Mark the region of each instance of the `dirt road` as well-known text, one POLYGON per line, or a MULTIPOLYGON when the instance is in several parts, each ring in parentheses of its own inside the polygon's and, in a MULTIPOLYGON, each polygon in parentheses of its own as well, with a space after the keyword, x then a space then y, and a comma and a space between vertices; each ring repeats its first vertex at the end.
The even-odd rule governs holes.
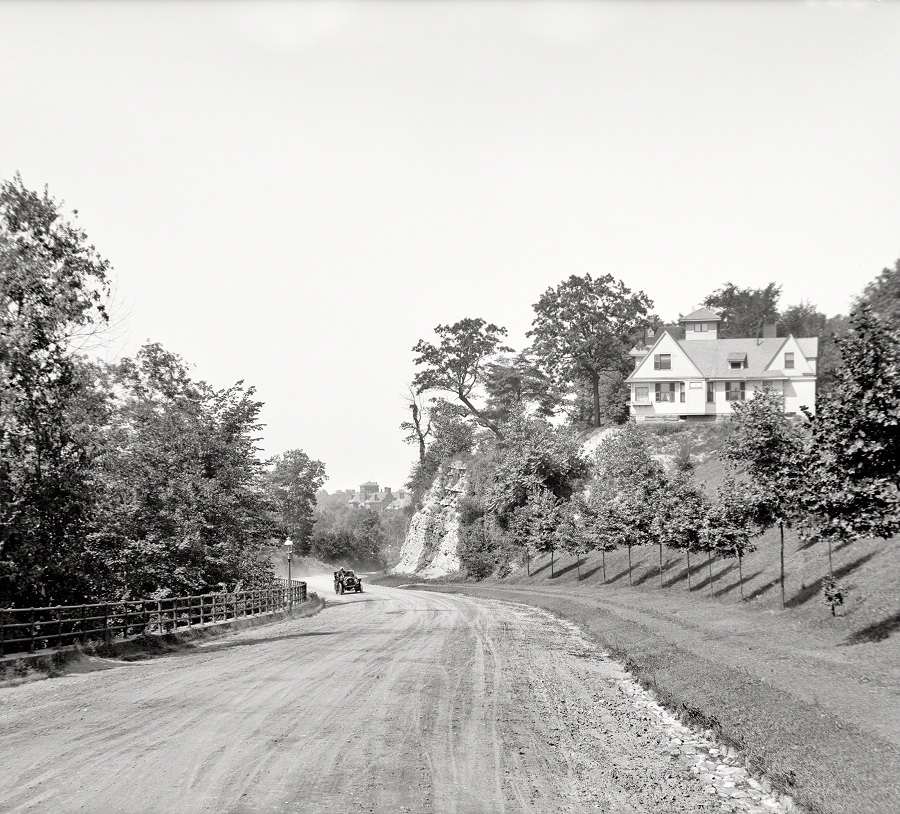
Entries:
POLYGON ((777 805, 721 756, 710 756, 705 743, 665 715, 573 627, 540 610, 497 601, 375 587, 361 595, 333 596, 328 578, 312 578, 309 587, 328 597, 329 605, 316 617, 283 621, 231 634, 170 656, 134 663, 109 662, 106 669, 0 690, 0 812, 344 812, 611 812, 778 811, 777 805))

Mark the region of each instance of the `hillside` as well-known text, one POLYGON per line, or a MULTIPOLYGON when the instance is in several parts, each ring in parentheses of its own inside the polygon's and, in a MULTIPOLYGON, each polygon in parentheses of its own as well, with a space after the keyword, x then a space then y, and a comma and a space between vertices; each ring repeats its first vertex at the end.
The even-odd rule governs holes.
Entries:
MULTIPOLYGON (((884 640, 900 625, 900 595, 896 590, 900 574, 900 552, 892 540, 863 539, 835 548, 833 555, 835 577, 846 590, 846 600, 833 620, 821 596, 821 582, 828 573, 827 546, 801 541, 795 529, 785 529, 786 607, 782 608, 779 581, 779 529, 773 528, 754 541, 758 549, 744 557, 744 606, 818 622, 859 642, 884 640)), ((727 424, 671 424, 649 429, 650 449, 662 460, 671 460, 684 448, 696 463, 695 475, 711 495, 722 480, 725 469, 717 454, 728 431, 727 424)), ((579 568, 575 557, 557 554, 551 571, 550 557, 532 561, 530 578, 521 568, 502 581, 513 583, 550 580, 555 583, 580 582, 589 585, 629 588, 627 550, 606 553, 606 577, 604 581, 602 556, 597 552, 583 557, 579 568)), ((691 594, 718 603, 742 602, 737 561, 714 559, 711 584, 706 558, 691 555, 691 594)), ((640 591, 660 591, 659 558, 657 547, 647 546, 632 548, 632 589, 640 591)), ((663 549, 662 589, 687 592, 687 561, 683 553, 663 549)))

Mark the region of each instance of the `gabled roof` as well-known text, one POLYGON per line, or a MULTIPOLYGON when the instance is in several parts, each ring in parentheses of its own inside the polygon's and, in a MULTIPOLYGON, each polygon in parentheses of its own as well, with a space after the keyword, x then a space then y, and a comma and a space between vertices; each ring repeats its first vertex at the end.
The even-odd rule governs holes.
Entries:
POLYGON ((765 338, 761 339, 733 338, 731 339, 696 340, 681 341, 678 344, 681 349, 694 363, 706 378, 713 378, 737 380, 748 378, 777 378, 777 371, 768 370, 769 365, 780 347, 785 342, 785 338, 765 338), (730 369, 729 359, 742 359, 746 354, 746 367, 739 370, 730 369))
POLYGON ((721 321, 722 318, 711 310, 705 308, 701 308, 679 319, 679 324, 688 321, 721 321))

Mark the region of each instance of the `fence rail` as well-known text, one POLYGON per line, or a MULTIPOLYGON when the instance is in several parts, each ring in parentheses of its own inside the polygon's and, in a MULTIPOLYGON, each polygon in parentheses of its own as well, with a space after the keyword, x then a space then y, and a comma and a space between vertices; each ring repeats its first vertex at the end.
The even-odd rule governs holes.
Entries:
POLYGON ((0 656, 21 653, 31 653, 98 640, 109 643, 112 639, 140 635, 160 635, 180 629, 201 626, 269 613, 307 601, 306 582, 283 579, 266 588, 245 591, 214 593, 153 600, 124 600, 83 605, 36 608, 0 608, 0 656))

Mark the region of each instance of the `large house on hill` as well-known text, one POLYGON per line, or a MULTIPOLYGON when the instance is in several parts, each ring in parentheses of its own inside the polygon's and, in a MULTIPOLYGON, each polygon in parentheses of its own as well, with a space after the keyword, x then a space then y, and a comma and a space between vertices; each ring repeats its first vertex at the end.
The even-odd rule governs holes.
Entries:
POLYGON ((799 414, 801 405, 815 410, 816 373, 818 338, 776 337, 774 325, 765 325, 760 338, 718 338, 718 328, 721 318, 710 310, 700 309, 680 319, 678 326, 668 326, 647 337, 630 351, 636 367, 626 381, 630 387, 630 414, 637 421, 684 420, 715 420, 732 416, 731 402, 751 398, 755 390, 767 387, 782 395, 785 414, 799 414))

